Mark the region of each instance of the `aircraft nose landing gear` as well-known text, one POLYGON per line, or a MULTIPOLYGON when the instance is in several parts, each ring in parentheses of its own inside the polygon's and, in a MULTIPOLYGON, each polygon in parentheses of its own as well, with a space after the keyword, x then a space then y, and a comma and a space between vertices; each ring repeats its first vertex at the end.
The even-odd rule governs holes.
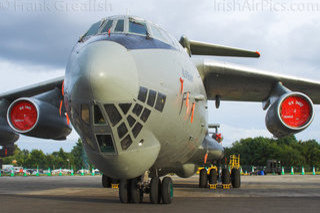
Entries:
POLYGON ((144 193, 149 194, 150 199, 151 203, 156 204, 161 204, 161 200, 163 204, 170 204, 173 199, 173 183, 171 177, 165 177, 162 181, 157 177, 152 178, 150 182, 144 182, 140 177, 135 179, 127 180, 121 180, 119 186, 119 197, 121 203, 143 203, 143 197, 144 193))

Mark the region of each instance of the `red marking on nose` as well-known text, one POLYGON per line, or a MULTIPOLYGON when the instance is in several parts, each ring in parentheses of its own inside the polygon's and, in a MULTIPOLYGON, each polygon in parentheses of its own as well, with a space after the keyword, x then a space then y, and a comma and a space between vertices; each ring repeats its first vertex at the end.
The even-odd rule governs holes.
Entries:
POLYGON ((193 123, 194 115, 195 107, 195 103, 193 103, 192 112, 191 119, 191 123, 193 123))
POLYGON ((61 99, 60 104, 59 111, 60 117, 62 112, 62 107, 63 101, 61 99))
POLYGON ((62 94, 64 97, 64 82, 63 80, 62 87, 62 94))
POLYGON ((180 93, 184 92, 183 91, 183 87, 184 81, 180 76, 180 84, 181 82, 180 93))
POLYGON ((68 126, 70 123, 70 119, 67 113, 65 113, 67 121, 68 126))
POLYGON ((189 105, 189 91, 187 94, 186 103, 186 107, 190 106, 189 105))

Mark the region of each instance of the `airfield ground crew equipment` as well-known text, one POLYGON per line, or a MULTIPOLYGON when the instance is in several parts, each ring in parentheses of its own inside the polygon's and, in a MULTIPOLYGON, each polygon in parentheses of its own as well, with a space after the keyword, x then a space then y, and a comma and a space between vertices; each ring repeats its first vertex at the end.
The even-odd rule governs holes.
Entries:
MULTIPOLYGON (((240 154, 238 155, 231 155, 229 161, 229 166, 231 173, 230 175, 231 179, 231 183, 233 188, 240 188, 241 184, 241 180, 240 163, 240 154)), ((224 186, 225 189, 228 189, 228 186, 224 186)), ((225 183, 228 184, 230 183, 225 183)))
POLYGON ((264 171, 265 175, 267 175, 269 173, 281 175, 282 170, 281 169, 281 162, 277 160, 267 160, 267 165, 264 171))
POLYGON ((240 167, 240 153, 238 156, 234 155, 231 155, 230 158, 229 163, 229 167, 232 171, 233 168, 239 169, 240 167))
MULTIPOLYGON (((217 181, 209 183, 209 188, 211 189, 215 189, 219 188, 224 189, 230 189, 231 187, 235 188, 239 188, 241 184, 240 181, 241 170, 240 163, 240 155, 231 155, 229 159, 229 164, 224 166, 226 167, 222 169, 221 176, 221 183, 217 183, 217 181)), ((211 175, 214 171, 216 173, 215 177, 218 177, 218 167, 214 166, 210 168, 210 173, 211 175)), ((200 176, 202 172, 203 177, 204 175, 205 169, 204 171, 203 167, 200 171, 200 176)), ((201 179, 200 182, 200 187, 203 188, 204 186, 204 182, 201 186, 201 179)), ((226 162, 227 164, 227 159, 226 162)))

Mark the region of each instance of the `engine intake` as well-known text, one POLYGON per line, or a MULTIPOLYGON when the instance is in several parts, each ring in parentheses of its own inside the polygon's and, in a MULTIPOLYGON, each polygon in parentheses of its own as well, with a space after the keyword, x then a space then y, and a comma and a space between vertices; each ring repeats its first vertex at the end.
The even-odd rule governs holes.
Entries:
POLYGON ((7 113, 7 117, 8 123, 11 128, 18 133, 39 138, 59 140, 64 140, 69 135, 71 131, 71 127, 69 126, 65 117, 59 115, 59 109, 51 104, 34 98, 20 98, 12 103, 9 107, 7 113))
POLYGON ((300 132, 306 129, 312 122, 314 117, 314 113, 313 102, 309 97, 302 93, 295 92, 291 92, 283 95, 273 104, 272 104, 267 113, 266 118, 266 125, 269 131, 276 137, 280 138, 291 134, 295 134, 300 132))

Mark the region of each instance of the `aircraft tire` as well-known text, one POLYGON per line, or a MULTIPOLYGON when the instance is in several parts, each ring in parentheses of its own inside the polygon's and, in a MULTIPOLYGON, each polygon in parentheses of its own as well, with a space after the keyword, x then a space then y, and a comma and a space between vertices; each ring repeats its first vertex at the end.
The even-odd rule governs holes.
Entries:
POLYGON ((166 177, 164 178, 163 178, 161 186, 162 202, 164 204, 170 204, 172 202, 173 198, 173 183, 171 178, 170 177, 166 177))
POLYGON ((120 202, 123 203, 129 203, 130 201, 130 195, 129 191, 128 186, 129 185, 127 180, 121 180, 119 184, 119 194, 120 202))
POLYGON ((141 203, 141 191, 138 186, 138 179, 136 178, 129 181, 129 185, 130 189, 129 191, 130 195, 129 197, 131 197, 131 203, 141 203))
POLYGON ((222 180, 222 184, 230 184, 231 182, 230 178, 231 179, 229 170, 228 168, 224 168, 223 170, 222 168, 222 174, 221 178, 222 180))
POLYGON ((200 169, 199 178, 199 188, 206 188, 207 186, 208 178, 207 174, 207 170, 206 169, 202 169, 201 171, 200 169))
POLYGON ((157 177, 155 177, 151 179, 150 186, 150 200, 152 204, 159 204, 161 201, 161 182, 159 178, 157 177))
POLYGON ((209 184, 217 184, 218 178, 218 174, 216 170, 215 169, 211 169, 210 172, 208 179, 209 179, 209 184))
POLYGON ((241 184, 241 179, 240 170, 238 169, 233 168, 232 171, 231 175, 231 179, 232 187, 235 188, 240 188, 241 184))
POLYGON ((103 174, 102 177, 102 186, 105 188, 111 188, 112 180, 112 179, 108 177, 103 174))

